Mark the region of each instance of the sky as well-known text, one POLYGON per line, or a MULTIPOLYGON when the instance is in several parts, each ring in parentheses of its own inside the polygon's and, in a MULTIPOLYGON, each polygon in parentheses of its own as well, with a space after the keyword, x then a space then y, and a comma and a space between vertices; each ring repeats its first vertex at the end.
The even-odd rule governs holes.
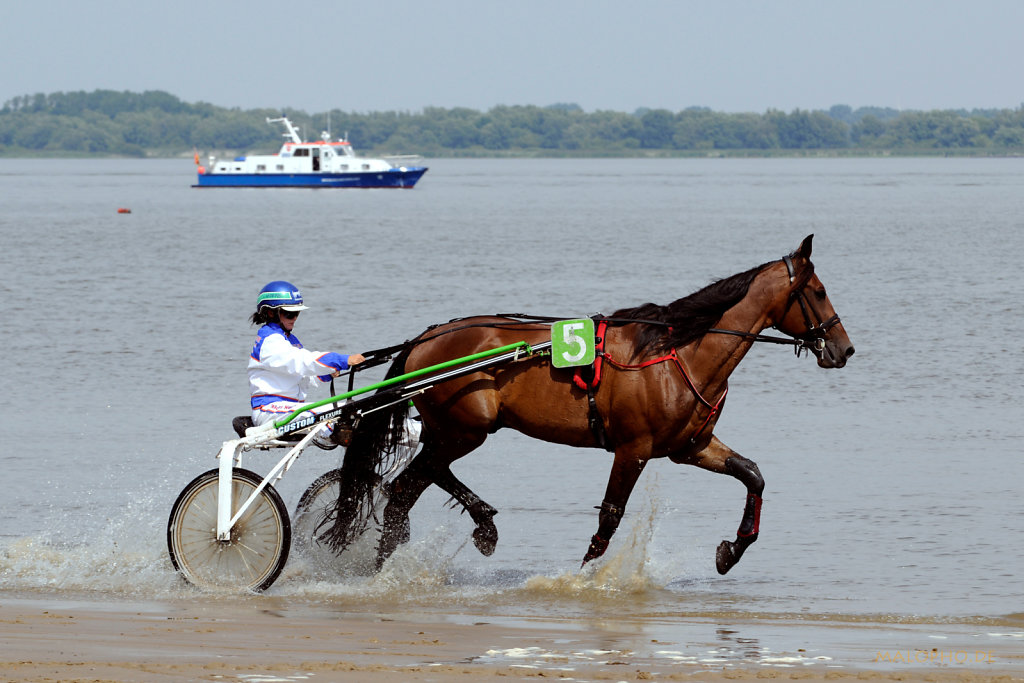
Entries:
POLYGON ((19 95, 104 89, 138 92, 161 89, 187 101, 244 109, 289 107, 314 113, 337 109, 350 112, 395 111, 419 112, 428 107, 487 109, 500 105, 577 104, 588 112, 600 110, 632 112, 641 107, 679 111, 695 105, 726 113, 827 109, 837 104, 915 109, 1019 108, 1024 102, 1024 0, 857 0, 762 0, 518 0, 492 3, 486 0, 238 1, 8 0, 0 17, 0 105, 19 95))

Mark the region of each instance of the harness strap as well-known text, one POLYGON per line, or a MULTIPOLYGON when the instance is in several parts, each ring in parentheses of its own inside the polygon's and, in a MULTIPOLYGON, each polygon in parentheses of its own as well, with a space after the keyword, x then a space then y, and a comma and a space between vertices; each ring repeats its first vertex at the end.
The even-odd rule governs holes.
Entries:
POLYGON ((610 452, 614 452, 615 448, 611 444, 604 426, 603 419, 597 407, 593 389, 587 389, 588 407, 588 425, 599 447, 610 452))
POLYGON ((593 364, 589 366, 578 367, 574 373, 573 380, 577 387, 585 391, 596 391, 601 379, 601 373, 603 362, 606 331, 608 324, 608 320, 600 320, 598 323, 595 336, 595 358, 593 364), (583 377, 584 370, 590 370, 591 375, 589 379, 583 377))
POLYGON ((592 365, 577 368, 573 376, 573 381, 576 386, 587 393, 588 405, 588 426, 598 445, 606 451, 613 452, 615 448, 611 444, 604 426, 604 422, 596 404, 595 393, 600 382, 604 355, 604 345, 606 336, 607 322, 603 320, 598 322, 595 338, 595 359, 592 365), (584 378, 584 372, 589 373, 589 378, 584 378))
POLYGON ((604 355, 608 362, 615 367, 625 370, 639 370, 663 362, 672 361, 683 377, 691 391, 700 403, 709 409, 709 414, 695 434, 691 437, 690 442, 694 443, 721 410, 728 392, 728 386, 715 403, 708 401, 700 392, 682 364, 674 347, 669 353, 661 357, 647 360, 639 364, 628 364, 617 361, 609 354, 605 353, 604 355))

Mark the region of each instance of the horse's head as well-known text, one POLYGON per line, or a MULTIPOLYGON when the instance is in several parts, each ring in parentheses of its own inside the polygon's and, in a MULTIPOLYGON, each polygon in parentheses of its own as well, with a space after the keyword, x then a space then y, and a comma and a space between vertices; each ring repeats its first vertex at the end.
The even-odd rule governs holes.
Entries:
POLYGON ((813 233, 805 239, 797 250, 783 259, 789 281, 787 300, 775 326, 782 332, 807 343, 802 348, 808 348, 816 356, 819 366, 825 368, 839 368, 845 366, 848 358, 854 354, 855 350, 826 293, 825 287, 815 273, 810 259, 813 233))

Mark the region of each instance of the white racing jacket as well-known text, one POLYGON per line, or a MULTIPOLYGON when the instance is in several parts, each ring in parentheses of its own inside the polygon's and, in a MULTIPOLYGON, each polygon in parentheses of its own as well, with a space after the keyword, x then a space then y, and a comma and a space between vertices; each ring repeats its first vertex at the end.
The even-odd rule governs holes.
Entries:
POLYGON ((321 382, 330 381, 332 372, 349 369, 348 356, 342 354, 313 352, 306 350, 295 336, 287 333, 276 323, 268 323, 259 330, 248 361, 248 372, 253 422, 258 425, 291 412, 300 404, 306 402, 307 394, 321 382))

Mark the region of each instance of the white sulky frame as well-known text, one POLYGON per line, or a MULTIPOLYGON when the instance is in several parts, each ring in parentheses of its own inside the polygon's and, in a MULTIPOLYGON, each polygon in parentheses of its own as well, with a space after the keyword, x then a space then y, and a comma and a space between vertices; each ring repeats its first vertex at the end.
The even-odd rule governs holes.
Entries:
POLYGON ((319 430, 319 426, 313 428, 298 442, 283 441, 277 438, 277 431, 272 424, 259 427, 249 428, 245 437, 224 442, 217 456, 219 460, 217 525, 217 541, 230 541, 233 526, 268 484, 278 482, 297 459, 319 430), (242 453, 257 447, 270 448, 291 446, 287 452, 268 473, 232 518, 231 509, 232 468, 241 466, 242 453))

